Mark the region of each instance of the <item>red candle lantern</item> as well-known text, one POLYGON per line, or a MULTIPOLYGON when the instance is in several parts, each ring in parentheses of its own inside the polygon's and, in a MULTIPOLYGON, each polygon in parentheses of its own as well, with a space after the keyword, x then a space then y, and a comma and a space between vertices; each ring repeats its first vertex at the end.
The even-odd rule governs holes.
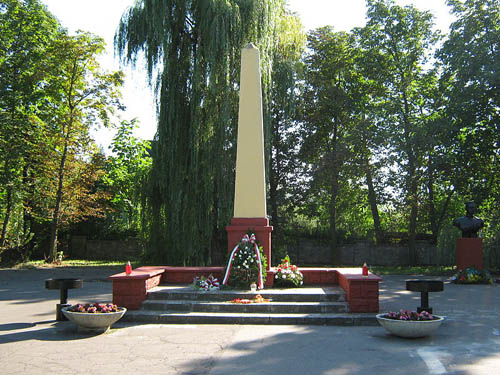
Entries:
POLYGON ((362 275, 364 276, 368 276, 368 267, 366 263, 364 263, 362 267, 362 275))

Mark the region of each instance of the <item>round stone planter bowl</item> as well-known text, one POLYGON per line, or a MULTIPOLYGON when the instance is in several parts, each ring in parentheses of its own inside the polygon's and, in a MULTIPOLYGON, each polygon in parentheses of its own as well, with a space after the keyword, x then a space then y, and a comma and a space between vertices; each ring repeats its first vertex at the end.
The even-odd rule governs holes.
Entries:
POLYGON ((112 324, 116 323, 125 313, 127 309, 123 307, 119 307, 119 311, 106 313, 85 313, 68 311, 71 309, 71 306, 62 309, 63 314, 71 321, 76 324, 78 328, 78 332, 87 333, 103 333, 109 330, 112 324))
POLYGON ((440 326, 444 319, 442 316, 432 315, 437 319, 424 321, 405 321, 386 318, 386 313, 376 315, 376 317, 381 326, 385 328, 389 332, 400 337, 409 338, 416 338, 428 336, 435 332, 440 326))

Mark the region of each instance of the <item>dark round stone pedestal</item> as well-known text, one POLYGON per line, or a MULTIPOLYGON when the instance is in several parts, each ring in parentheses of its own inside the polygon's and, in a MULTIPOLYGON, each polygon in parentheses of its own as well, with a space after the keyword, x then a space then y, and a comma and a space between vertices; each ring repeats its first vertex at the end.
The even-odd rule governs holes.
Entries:
POLYGON ((45 288, 51 290, 60 290, 60 303, 56 305, 56 321, 63 321, 67 319, 62 312, 61 309, 65 307, 71 306, 72 305, 67 303, 68 293, 68 289, 82 288, 83 284, 83 280, 79 279, 74 279, 68 278, 66 279, 62 278, 60 279, 49 279, 45 280, 45 288))
POLYGON ((431 315, 433 310, 429 305, 429 301, 428 292, 438 292, 443 291, 444 287, 443 281, 437 280, 406 280, 406 289, 410 291, 421 292, 421 306, 417 308, 417 312, 428 311, 431 315))

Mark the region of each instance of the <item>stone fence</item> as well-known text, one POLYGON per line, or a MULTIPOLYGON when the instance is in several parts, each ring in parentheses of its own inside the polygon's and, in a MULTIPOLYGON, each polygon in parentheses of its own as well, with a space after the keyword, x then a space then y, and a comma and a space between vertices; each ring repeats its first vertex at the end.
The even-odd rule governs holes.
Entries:
MULTIPOLYGON (((371 266, 381 265, 392 266, 409 265, 409 250, 406 244, 397 244, 375 245, 368 241, 358 241, 354 243, 343 245, 339 247, 341 265, 359 267, 365 262, 371 266)), ((73 236, 70 242, 69 257, 93 260, 122 260, 137 259, 141 253, 138 241, 132 238, 124 240, 90 240, 83 236, 73 236)), ((287 251, 293 263, 300 265, 315 266, 331 265, 331 251, 327 243, 310 239, 299 239, 296 243, 287 247, 287 251)), ((444 265, 449 264, 449 256, 444 256, 440 254, 436 247, 425 241, 417 241, 417 265, 444 265)))
MULTIPOLYGON (((358 241, 350 244, 341 245, 338 250, 340 263, 343 266, 352 266, 359 267, 365 262, 371 266, 379 265, 392 266, 409 265, 409 249, 407 244, 393 244, 375 245, 369 241, 358 241)), ((295 244, 287 246, 287 251, 294 264, 316 265, 321 264, 331 264, 331 250, 328 244, 309 239, 300 239, 295 244)), ((439 265, 448 263, 438 252, 436 246, 431 245, 426 241, 417 241, 416 245, 417 255, 417 265, 439 265)))
POLYGON ((84 236, 72 236, 69 245, 69 257, 76 259, 99 260, 125 260, 137 259, 142 254, 138 240, 131 238, 123 240, 91 240, 84 236))

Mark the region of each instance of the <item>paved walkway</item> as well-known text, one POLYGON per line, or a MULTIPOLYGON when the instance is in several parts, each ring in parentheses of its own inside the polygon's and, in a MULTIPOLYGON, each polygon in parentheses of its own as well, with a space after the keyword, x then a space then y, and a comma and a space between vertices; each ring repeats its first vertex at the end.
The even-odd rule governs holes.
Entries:
MULTIPOLYGON (((144 374, 271 375, 298 375, 417 374, 500 375, 500 285, 456 285, 448 283, 446 277, 437 278, 446 281, 444 292, 430 294, 430 303, 436 314, 444 315, 448 318, 432 337, 418 339, 402 339, 389 335, 380 327, 287 326, 189 325, 137 325, 117 323, 109 333, 95 336, 78 334, 71 322, 55 322, 55 305, 60 297, 58 291, 44 289, 44 280, 53 277, 84 278, 84 288, 69 291, 69 302, 111 301, 111 285, 105 278, 118 270, 105 268, 57 268, 36 270, 0 270, 0 361, 2 374, 47 374, 51 373, 94 374, 110 373, 133 374, 139 372, 144 374)), ((405 291, 405 279, 409 276, 384 276, 381 285, 381 311, 396 310, 400 307, 414 309, 420 304, 420 294, 405 291)))

